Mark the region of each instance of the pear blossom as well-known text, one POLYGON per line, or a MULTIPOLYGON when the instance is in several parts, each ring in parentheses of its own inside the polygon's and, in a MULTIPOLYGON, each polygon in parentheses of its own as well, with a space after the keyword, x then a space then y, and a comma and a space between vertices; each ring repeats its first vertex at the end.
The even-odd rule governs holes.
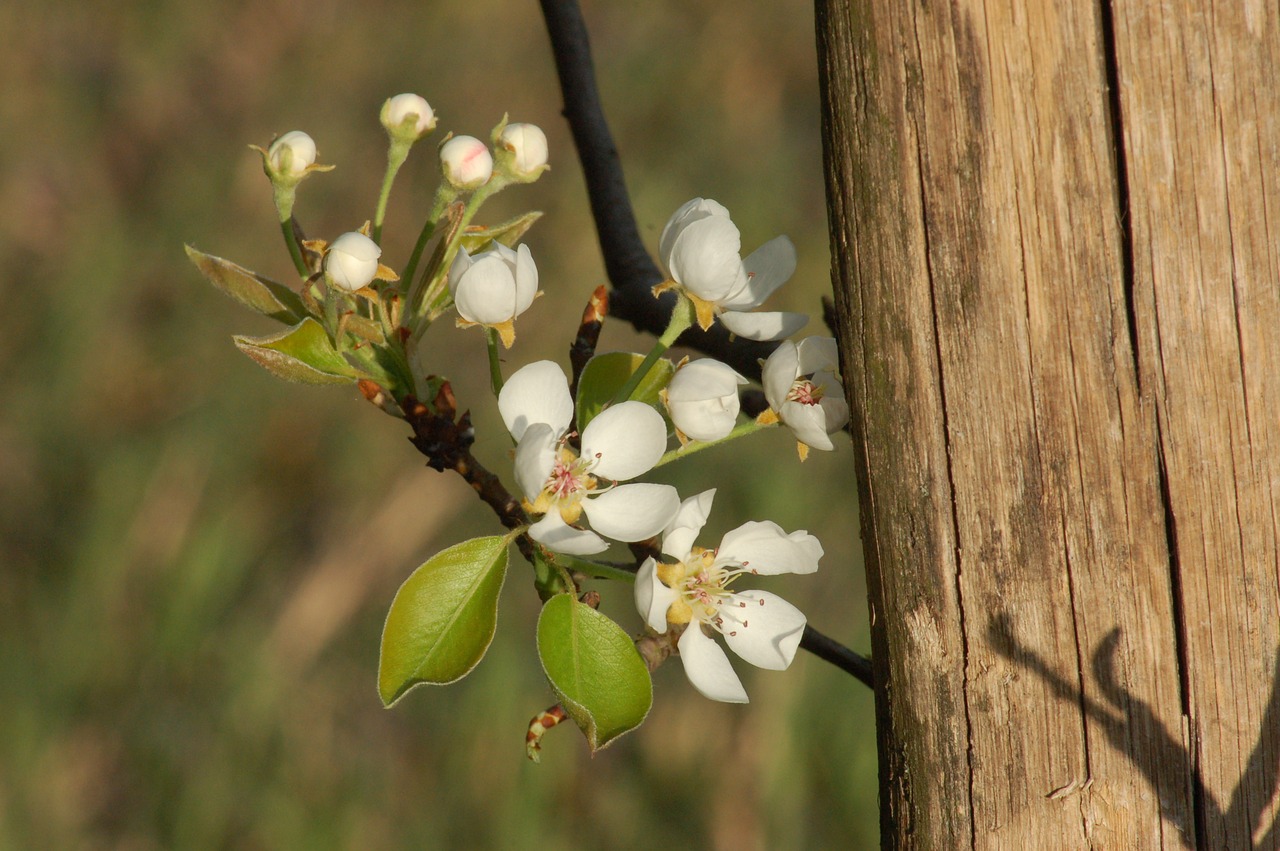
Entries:
POLYGON ((784 341, 764 363, 762 374, 763 389, 772 411, 796 436, 801 459, 806 458, 809 447, 829 451, 834 447, 829 435, 842 429, 850 415, 838 373, 838 352, 835 339, 827 337, 808 337, 797 344, 791 341, 784 341))
POLYGON ((514 250, 495 241, 492 249, 473 256, 460 247, 449 272, 448 285, 459 314, 458 326, 480 325, 496 329, 505 347, 510 348, 515 338, 513 320, 527 309, 538 294, 538 272, 528 248, 523 243, 514 250))
POLYGON ((772 522, 749 522, 727 533, 714 550, 693 545, 709 514, 715 492, 714 488, 685 500, 663 534, 662 552, 671 562, 646 558, 635 579, 635 602, 640 613, 650 627, 663 634, 675 625, 687 624, 677 643, 686 675, 697 690, 712 700, 745 704, 749 699, 724 650, 708 633, 719 633, 732 651, 755 666, 771 670, 786 670, 795 656, 807 621, 802 611, 771 592, 730 589, 745 574, 775 575, 785 573, 807 574, 816 571, 824 551, 818 539, 802 530, 788 534, 772 522))
POLYGON ((433 110, 425 99, 414 93, 402 93, 386 100, 380 113, 380 121, 391 135, 397 137, 402 135, 406 136, 406 141, 412 142, 434 129, 436 125, 436 118, 433 110), (406 130, 404 126, 410 118, 414 119, 412 126, 406 130))
POLYGON ((706 331, 717 317, 734 334, 752 340, 775 340, 790 336, 806 324, 808 318, 802 314, 779 312, 749 312, 760 305, 795 272, 796 250, 788 237, 779 236, 761 246, 744 260, 740 257, 741 237, 726 208, 711 199, 695 198, 681 206, 668 221, 660 238, 659 254, 673 281, 693 303, 699 324, 706 331))
POLYGON ((695 440, 710 441, 725 437, 734 427, 740 408, 737 386, 749 383, 747 379, 725 364, 709 357, 681 364, 663 392, 662 397, 679 436, 695 440))
POLYGON ((554 551, 576 556, 601 552, 608 547, 605 537, 626 542, 642 541, 662 531, 675 516, 681 502, 674 486, 651 483, 615 484, 648 473, 666 451, 666 426, 661 415, 647 404, 629 400, 605 409, 589 422, 581 435, 581 453, 566 445, 574 407, 565 375, 553 361, 536 361, 513 373, 499 393, 498 408, 509 431, 516 441, 515 476, 529 512, 543 516, 529 528, 530 537, 554 551), (575 527, 584 513, 595 531, 575 527))
POLYGON ((324 267, 327 278, 336 287, 347 292, 355 292, 369 285, 379 274, 381 249, 371 238, 357 231, 343 233, 331 243, 325 256, 324 267))
POLYGON ((471 136, 461 135, 452 137, 441 146, 440 151, 441 166, 445 178, 454 187, 461 190, 472 190, 484 185, 492 175, 493 167, 493 158, 487 146, 480 140, 471 136))
POLYGON ((271 171, 286 178, 300 178, 317 159, 317 149, 314 140, 305 132, 296 130, 285 133, 273 141, 267 150, 266 159, 271 171))
POLYGON ((544 132, 538 126, 527 123, 512 123, 505 126, 498 138, 497 144, 512 155, 512 168, 516 174, 522 177, 533 177, 541 173, 548 161, 548 143, 544 132))

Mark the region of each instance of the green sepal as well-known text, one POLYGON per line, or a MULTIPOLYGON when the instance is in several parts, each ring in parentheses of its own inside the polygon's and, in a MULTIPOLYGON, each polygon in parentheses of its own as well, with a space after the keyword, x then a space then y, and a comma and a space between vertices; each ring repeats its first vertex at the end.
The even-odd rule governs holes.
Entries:
POLYGON ((647 668, 630 637, 612 620, 568 594, 559 594, 544 605, 537 624, 537 640, 539 656, 548 679, 565 711, 583 731, 592 752, 602 749, 622 735, 638 727, 645 719, 652 705, 652 681, 647 668))
POLYGON ((353 367, 335 351, 323 327, 315 319, 307 318, 291 328, 278 334, 261 337, 233 336, 236 347, 276 376, 296 383, 319 384, 349 383, 368 376, 353 367))
POLYGON ((468 228, 461 237, 461 244, 469 254, 475 254, 488 248, 495 241, 509 248, 513 248, 523 236, 544 213, 538 211, 530 211, 500 224, 485 228, 468 228))
MULTIPOLYGON (((593 357, 585 367, 579 381, 576 405, 578 430, 582 431, 586 426, 618 392, 645 359, 643 355, 624 352, 613 352, 593 357)), ((675 371, 674 365, 668 359, 659 359, 632 395, 632 399, 649 404, 665 417, 666 411, 658 393, 668 385, 675 371)))
POLYGON ((286 324, 293 325, 309 314, 299 295, 288 287, 270 280, 227 260, 201 252, 188 245, 184 247, 188 256, 205 277, 217 288, 241 304, 259 313, 286 324))
POLYGON ((507 571, 509 536, 489 536, 462 542, 437 554, 415 570, 401 586, 391 604, 383 630, 379 663, 378 690, 384 706, 390 706, 409 690, 420 684, 444 685, 461 679, 480 662, 492 641, 496 626, 498 599, 507 571))

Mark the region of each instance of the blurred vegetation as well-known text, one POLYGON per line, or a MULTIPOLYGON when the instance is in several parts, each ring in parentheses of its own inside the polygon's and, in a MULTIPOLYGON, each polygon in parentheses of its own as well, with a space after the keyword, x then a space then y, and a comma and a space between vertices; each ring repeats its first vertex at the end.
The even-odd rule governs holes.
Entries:
MULTIPOLYGON (((461 481, 429 471, 406 441, 407 430, 347 390, 280 384, 235 351, 228 335, 270 329, 207 286, 182 255, 184 241, 284 281, 291 277, 258 159, 246 146, 295 128, 310 132, 336 171, 305 183, 297 212, 312 235, 331 237, 371 217, 385 155, 376 112, 387 95, 414 90, 432 102, 445 129, 485 136, 505 111, 548 130, 554 169, 535 186, 512 189, 485 207, 484 222, 534 207, 548 214, 529 236, 547 293, 520 322, 517 358, 564 357, 586 295, 604 276, 537 6, 485 0, 428 3, 213 2, 0 5, 0 283, 8 318, 0 349, 0 848, 225 848, 874 847, 877 836, 872 695, 849 677, 805 653, 785 675, 739 668, 754 702, 747 708, 716 705, 695 694, 674 662, 656 673, 656 705, 646 726, 592 759, 574 728, 550 732, 538 767, 523 758, 525 724, 551 701, 530 641, 538 607, 522 563, 512 563, 494 647, 463 684, 416 691, 389 712, 377 702, 375 675, 381 622, 398 582, 436 549, 497 526, 461 481)), ((815 313, 829 282, 811 10, 802 0, 745 6, 726 0, 621 4, 586 4, 604 96, 642 225, 651 244, 674 207, 696 194, 720 200, 735 214, 747 251, 780 232, 797 241, 802 267, 769 306, 815 313)), ((708 451, 668 476, 687 496, 714 481, 720 489, 707 537, 756 517, 816 532, 828 550, 820 573, 767 583, 806 611, 817 628, 866 651, 866 610, 848 446, 799 466, 787 436, 769 432, 747 447, 708 451)), ((432 370, 451 376, 478 420, 478 453, 501 471, 508 443, 485 390, 482 336, 442 325, 433 330, 432 370)), ((431 141, 413 155, 393 193, 384 260, 400 267, 436 184, 431 141)), ((607 586, 605 608, 631 630, 640 628, 625 588, 607 586)), ((613 323, 601 348, 648 348, 645 340, 613 323)))

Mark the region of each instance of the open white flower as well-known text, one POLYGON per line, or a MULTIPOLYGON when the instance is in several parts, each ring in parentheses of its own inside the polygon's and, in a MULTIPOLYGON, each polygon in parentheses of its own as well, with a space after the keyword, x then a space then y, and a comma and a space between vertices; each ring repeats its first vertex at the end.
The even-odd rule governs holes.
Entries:
POLYGON ((449 272, 448 284, 459 314, 458 326, 480 325, 496 329, 505 347, 510 348, 515 339, 514 320, 530 306, 538 293, 538 272, 528 248, 522 244, 515 251, 495 241, 493 248, 472 257, 461 246, 449 272))
POLYGON ((733 429, 740 407, 737 386, 749 383, 747 379, 725 364, 708 357, 681 364, 662 394, 670 416, 682 441, 686 438, 705 441, 717 440, 726 436, 733 429))
POLYGON ((850 414, 838 373, 838 352, 835 338, 809 337, 797 344, 791 341, 784 341, 764 363, 762 377, 764 392, 773 412, 796 436, 801 459, 806 458, 809 447, 830 451, 834 447, 829 435, 843 428, 850 414))
POLYGON ((761 246, 744 260, 740 258, 741 237, 726 208, 711 199, 695 198, 681 206, 666 224, 660 239, 659 254, 672 279, 693 302, 700 327, 708 330, 717 316, 730 331, 739 336, 754 340, 775 340, 790 336, 806 324, 808 318, 803 314, 780 312, 748 312, 759 306, 795 272, 796 250, 788 237, 779 236, 761 246))
POLYGON ((660 413, 644 403, 629 400, 605 409, 588 423, 581 436, 581 453, 577 453, 565 442, 574 409, 566 378, 555 362, 538 361, 521 368, 510 377, 499 394, 498 406, 506 426, 517 442, 514 472, 530 513, 544 515, 529 528, 530 536, 553 551, 576 555, 602 552, 609 546, 602 536, 624 542, 642 541, 662 531, 676 514, 681 502, 674 486, 650 483, 613 484, 647 473, 663 455, 667 441, 666 426, 660 413), (595 531, 574 527, 584 513, 595 531))
POLYGON ((788 534, 772 522, 748 522, 726 534, 716 549, 704 549, 693 544, 709 513, 715 491, 709 490, 685 500, 663 535, 662 553, 676 560, 674 564, 647 559, 636 574, 635 601, 640 614, 655 631, 665 632, 673 625, 688 624, 677 643, 684 669, 692 685, 708 699, 743 704, 749 699, 726 654, 707 632, 720 633, 730 649, 751 664, 770 670, 786 670, 795 656, 807 621, 803 613, 777 595, 762 591, 733 591, 729 589, 743 574, 813 573, 824 551, 817 539, 803 530, 788 534))

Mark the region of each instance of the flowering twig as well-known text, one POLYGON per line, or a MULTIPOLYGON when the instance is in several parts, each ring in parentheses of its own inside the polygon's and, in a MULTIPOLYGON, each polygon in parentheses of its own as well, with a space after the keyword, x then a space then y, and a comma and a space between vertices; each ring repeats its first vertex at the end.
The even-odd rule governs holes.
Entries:
MULTIPOLYGON (((667 328, 677 298, 669 293, 656 300, 651 291, 664 277, 643 245, 632 208, 619 157, 606 120, 595 79, 588 35, 577 0, 541 0, 564 102, 564 109, 582 165, 589 199, 607 273, 612 285, 611 313, 631 323, 638 330, 659 335, 667 328)), ((722 360, 747 377, 760 378, 759 360, 766 358, 778 344, 733 338, 718 322, 709 332, 695 327, 684 333, 678 342, 722 360)))
POLYGON ((605 286, 599 286, 594 291, 583 314, 580 326, 569 353, 572 372, 570 387, 571 397, 576 398, 582 372, 595 353, 603 323, 609 309, 609 297, 605 286))

